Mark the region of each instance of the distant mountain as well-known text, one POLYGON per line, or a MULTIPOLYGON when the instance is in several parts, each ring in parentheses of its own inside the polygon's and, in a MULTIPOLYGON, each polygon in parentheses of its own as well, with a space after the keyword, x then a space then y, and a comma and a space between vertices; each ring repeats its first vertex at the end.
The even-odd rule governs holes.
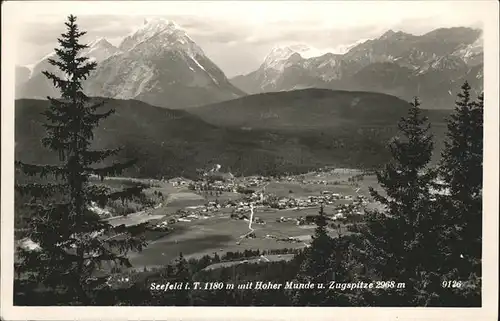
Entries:
POLYGON ((181 28, 171 21, 160 19, 150 19, 141 28, 125 38, 119 47, 123 54, 114 56, 100 64, 85 87, 90 95, 127 99, 137 99, 158 106, 177 108, 188 107, 240 97, 244 93, 232 85, 221 70, 205 55, 203 51, 181 28))
POLYGON ((483 90, 482 81, 483 54, 482 33, 479 29, 461 28, 438 29, 421 36, 417 36, 402 32, 388 31, 378 38, 361 42, 342 54, 329 53, 316 57, 303 57, 300 52, 290 47, 281 49, 282 55, 276 55, 276 48, 269 54, 259 69, 249 74, 230 79, 236 86, 249 93, 254 93, 291 90, 303 88, 326 88, 331 89, 372 91, 390 94, 408 100, 418 94, 426 108, 444 109, 453 107, 456 93, 464 80, 468 80, 477 93, 483 90))
MULTIPOLYGON (((57 59, 55 51, 50 53, 41 59, 31 67, 29 78, 23 82, 16 88, 16 98, 27 98, 46 99, 46 96, 59 97, 60 93, 54 87, 52 82, 48 80, 42 73, 44 71, 48 71, 57 75, 62 76, 60 70, 49 63, 49 59, 57 59)), ((80 56, 88 57, 90 61, 95 61, 99 63, 108 58, 116 54, 120 53, 120 50, 103 38, 100 38, 93 41, 88 44, 89 47, 81 51, 80 56)))
MULTIPOLYGON (((92 46, 84 54, 95 58, 100 63, 84 83, 84 89, 89 96, 107 97, 121 99, 135 99, 164 107, 183 108, 213 102, 236 98, 245 94, 231 84, 220 69, 207 57, 199 46, 178 26, 173 22, 163 19, 156 18, 145 21, 144 25, 123 39, 122 43, 116 48, 103 39, 92 46)), ((32 78, 17 97, 38 98, 54 93, 41 78, 38 69, 50 70, 45 59, 36 65, 32 78)))
MULTIPOLYGON (((138 159, 137 165, 128 171, 126 175, 150 177, 194 175, 196 168, 206 168, 213 164, 236 165, 238 158, 249 159, 253 157, 272 158, 274 153, 262 150, 260 141, 266 141, 266 135, 224 129, 210 124, 184 111, 157 107, 135 100, 117 100, 105 98, 106 103, 102 111, 114 108, 117 112, 103 121, 96 131, 92 148, 109 148, 124 147, 119 159, 138 159)), ((57 154, 43 147, 40 139, 45 136, 45 129, 41 126, 45 119, 41 112, 50 105, 47 100, 16 99, 15 136, 16 142, 15 157, 26 162, 45 163, 58 163, 57 154)), ((240 161, 241 168, 232 168, 239 170, 249 163, 240 161)), ((248 169, 255 171, 255 167, 248 169)))
MULTIPOLYGON (((106 99, 106 108, 116 108, 116 113, 102 122, 95 134, 94 148, 123 147, 123 154, 119 157, 137 158, 139 163, 125 175, 148 177, 160 177, 195 176, 197 168, 209 168, 217 164, 237 175, 291 171, 300 172, 327 165, 370 168, 379 166, 388 160, 387 142, 397 131, 396 123, 400 116, 406 113, 408 104, 391 96, 373 93, 356 93, 312 89, 288 92, 253 95, 218 104, 192 108, 188 112, 152 106, 139 101, 106 99)), ((39 163, 57 163, 57 155, 42 147, 40 139, 45 133, 41 111, 49 106, 46 100, 16 100, 15 134, 16 142, 15 159, 39 163)), ((440 111, 426 111, 433 121, 433 128, 438 138, 442 137, 444 125, 443 119, 449 113, 440 111)))
MULTIPOLYGON (((352 127, 355 131, 366 125, 380 125, 395 126, 402 116, 406 116, 410 105, 406 101, 390 95, 372 92, 350 91, 337 91, 312 88, 292 91, 256 94, 229 101, 193 108, 189 112, 214 125, 249 130, 281 130, 290 131, 313 130, 334 130, 341 127, 352 127)), ((425 110, 431 121, 442 125, 444 117, 450 112, 441 110, 425 110)))
MULTIPOLYGON (((397 124, 402 117, 407 115, 410 104, 396 97, 380 93, 368 92, 334 91, 326 89, 304 89, 291 91, 256 94, 233 100, 191 109, 190 113, 195 114, 210 124, 252 132, 266 132, 293 137, 292 142, 300 142, 300 147, 304 153, 311 153, 315 159, 345 160, 349 159, 352 167, 359 162, 377 163, 387 155, 386 142, 398 133, 397 124)), ((445 118, 450 115, 449 110, 424 110, 424 114, 429 117, 435 137, 436 148, 435 157, 439 155, 446 129, 445 118)))

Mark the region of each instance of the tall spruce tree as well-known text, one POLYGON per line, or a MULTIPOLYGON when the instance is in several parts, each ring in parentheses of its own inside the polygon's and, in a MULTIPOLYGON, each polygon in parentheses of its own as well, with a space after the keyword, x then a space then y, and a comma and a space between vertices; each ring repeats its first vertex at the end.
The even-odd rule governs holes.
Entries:
POLYGON ((447 193, 439 198, 442 206, 443 220, 443 256, 444 260, 442 274, 446 276, 447 281, 460 280, 467 289, 461 288, 452 289, 458 297, 469 300, 468 304, 480 304, 480 287, 482 244, 482 206, 483 152, 483 94, 479 95, 477 101, 473 100, 470 93, 471 87, 466 81, 462 86, 456 104, 455 109, 448 122, 448 131, 445 146, 440 164, 440 175, 447 193))
POLYGON ((378 182, 385 192, 385 196, 370 187, 370 192, 373 198, 385 206, 385 210, 367 211, 365 227, 362 231, 364 238, 364 251, 373 273, 384 281, 406 282, 406 289, 399 291, 382 291, 381 295, 375 296, 377 305, 426 305, 428 298, 424 289, 432 276, 428 273, 434 269, 432 266, 440 252, 433 250, 439 233, 434 223, 436 219, 431 201, 433 182, 436 174, 434 170, 428 168, 433 149, 433 136, 429 133, 430 125, 422 114, 419 101, 416 97, 409 108, 408 117, 403 117, 398 125, 402 137, 396 137, 389 145, 393 160, 377 173, 378 182))
POLYGON ((51 107, 44 111, 47 121, 45 125, 47 136, 41 140, 44 146, 58 153, 60 162, 52 165, 28 164, 16 160, 17 169, 29 176, 39 176, 43 181, 35 183, 31 182, 16 186, 18 191, 22 194, 31 196, 27 205, 31 210, 31 214, 28 218, 28 237, 39 245, 38 250, 18 249, 18 258, 17 271, 38 284, 42 284, 50 288, 65 291, 68 304, 92 304, 92 290, 105 282, 105 277, 97 277, 95 272, 104 261, 112 264, 130 266, 126 255, 129 250, 141 250, 146 244, 141 234, 144 225, 128 228, 114 228, 89 209, 92 201, 103 206, 110 200, 128 199, 141 194, 142 188, 136 186, 119 191, 113 191, 100 184, 92 184, 90 180, 91 174, 102 178, 118 174, 131 165, 132 161, 122 163, 116 162, 108 166, 103 163, 105 159, 118 153, 119 149, 105 150, 92 149, 93 132, 99 122, 112 114, 114 109, 99 113, 98 109, 105 103, 95 103, 82 92, 82 82, 96 66, 96 62, 88 62, 88 58, 80 54, 87 46, 79 42, 80 37, 86 33, 79 30, 75 16, 70 15, 66 24, 67 30, 58 40, 60 47, 55 49, 58 59, 49 59, 49 63, 59 68, 60 75, 45 71, 44 75, 60 90, 61 98, 48 98, 51 107))
MULTIPOLYGON (((324 283, 328 286, 328 281, 330 281, 335 270, 332 264, 331 258, 333 251, 333 240, 328 234, 326 229, 327 223, 324 211, 323 205, 321 205, 319 213, 316 217, 316 226, 314 235, 312 237, 312 241, 309 247, 304 250, 304 259, 301 264, 299 271, 294 281, 297 283, 324 283)), ((327 304, 330 299, 327 293, 324 289, 315 290, 298 290, 291 293, 293 305, 302 306, 321 306, 327 304)))
POLYGON ((188 263, 183 256, 181 252, 174 265, 173 281, 182 283, 183 289, 179 291, 176 291, 173 297, 173 302, 170 302, 170 305, 185 306, 192 304, 192 288, 185 288, 186 284, 192 287, 192 275, 188 263))

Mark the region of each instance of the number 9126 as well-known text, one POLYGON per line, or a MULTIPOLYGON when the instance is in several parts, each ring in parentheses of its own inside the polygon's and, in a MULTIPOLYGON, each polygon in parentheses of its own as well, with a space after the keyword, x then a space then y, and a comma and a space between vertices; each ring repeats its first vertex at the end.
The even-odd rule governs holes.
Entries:
POLYGON ((460 281, 443 281, 442 283, 442 287, 445 288, 458 288, 462 287, 462 282, 460 281))

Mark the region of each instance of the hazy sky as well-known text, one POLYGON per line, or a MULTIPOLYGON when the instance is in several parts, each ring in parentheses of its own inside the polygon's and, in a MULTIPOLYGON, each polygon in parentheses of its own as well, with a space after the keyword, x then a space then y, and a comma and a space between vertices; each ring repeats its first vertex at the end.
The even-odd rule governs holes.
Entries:
POLYGON ((268 1, 244 2, 217 1, 211 2, 196 1, 192 2, 157 1, 153 2, 115 1, 100 2, 96 1, 82 2, 65 1, 48 3, 43 1, 15 1, 19 8, 16 14, 17 64, 23 65, 33 63, 54 49, 58 35, 65 31, 64 20, 71 13, 78 17, 80 28, 88 32, 88 41, 98 37, 104 37, 117 46, 121 39, 142 25, 145 18, 155 15, 171 19, 181 26, 205 52, 229 77, 255 70, 273 46, 297 43, 306 44, 323 51, 333 51, 341 45, 349 45, 361 39, 376 38, 389 29, 399 30, 415 34, 421 34, 440 27, 463 26, 480 27, 481 17, 488 8, 480 1, 353 1, 349 2, 333 1, 272 2, 268 1))

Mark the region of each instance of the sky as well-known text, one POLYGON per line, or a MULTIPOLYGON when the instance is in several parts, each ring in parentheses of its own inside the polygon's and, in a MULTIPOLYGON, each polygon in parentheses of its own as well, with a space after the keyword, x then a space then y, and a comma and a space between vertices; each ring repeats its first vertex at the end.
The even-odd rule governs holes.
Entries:
POLYGON ((115 45, 119 44, 121 39, 141 26, 147 17, 160 16, 171 20, 180 25, 214 62, 230 77, 240 74, 245 74, 257 69, 274 46, 297 44, 305 44, 322 52, 334 52, 359 40, 377 38, 389 29, 420 35, 436 28, 462 26, 481 27, 481 18, 489 8, 480 1, 293 1, 241 1, 237 3, 230 1, 163 1, 145 2, 125 1, 62 1, 58 2, 34 1, 18 1, 22 4, 16 12, 15 28, 17 43, 17 65, 32 64, 53 50, 57 43, 56 39, 65 29, 64 23, 68 14, 76 15, 81 29, 87 31, 86 42, 102 36, 115 45))

